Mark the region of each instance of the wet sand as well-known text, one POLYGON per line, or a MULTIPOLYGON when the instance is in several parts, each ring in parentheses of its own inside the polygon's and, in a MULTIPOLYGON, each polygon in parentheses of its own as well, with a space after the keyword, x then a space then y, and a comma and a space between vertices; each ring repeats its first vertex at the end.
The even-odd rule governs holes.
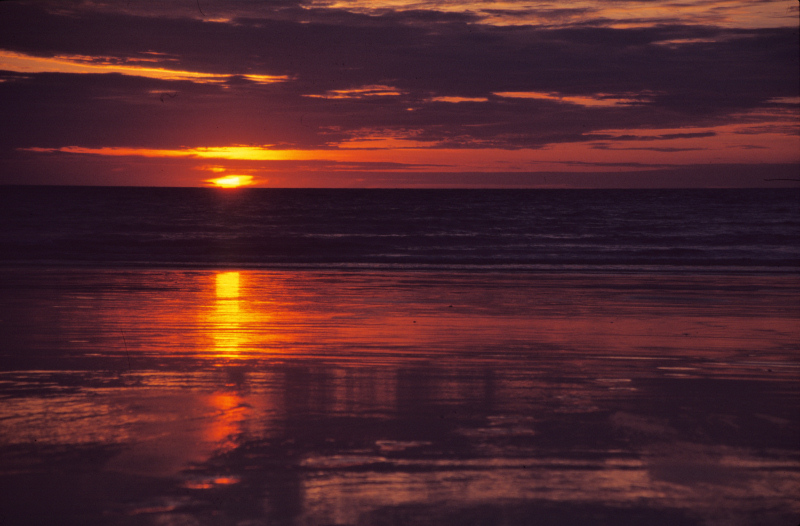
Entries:
POLYGON ((800 279, 790 276, 569 275, 565 274, 394 272, 103 270, 6 270, 0 282, 0 524, 593 524, 708 525, 795 524, 800 517, 800 322, 800 279))

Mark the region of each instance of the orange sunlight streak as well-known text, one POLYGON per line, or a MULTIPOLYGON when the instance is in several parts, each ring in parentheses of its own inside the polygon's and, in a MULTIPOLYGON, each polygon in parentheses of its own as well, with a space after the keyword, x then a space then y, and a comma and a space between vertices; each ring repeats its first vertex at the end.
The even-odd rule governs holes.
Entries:
MULTIPOLYGON (((117 63, 113 62, 114 57, 98 57, 79 55, 59 55, 51 57, 42 57, 0 49, 0 69, 22 73, 46 73, 99 74, 115 73, 130 76, 135 76, 175 81, 184 80, 201 83, 223 83, 228 81, 232 78, 231 74, 168 69, 161 67, 147 67, 136 64, 117 63)), ((272 75, 248 74, 242 76, 252 82, 266 84, 288 80, 288 76, 272 75)))

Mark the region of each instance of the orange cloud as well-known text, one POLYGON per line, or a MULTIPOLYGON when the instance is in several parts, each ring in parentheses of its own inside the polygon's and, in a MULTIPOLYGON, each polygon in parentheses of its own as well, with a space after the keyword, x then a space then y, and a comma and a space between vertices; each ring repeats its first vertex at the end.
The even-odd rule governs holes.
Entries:
MULTIPOLYGON (((224 83, 230 79, 232 75, 171 69, 156 67, 145 67, 138 65, 125 63, 111 57, 96 57, 81 55, 59 55, 51 57, 41 57, 8 51, 0 50, 0 70, 14 71, 20 73, 52 73, 97 74, 113 73, 166 80, 187 80, 200 83, 224 83)), ((242 75, 252 82, 264 84, 284 81, 289 78, 284 76, 256 75, 242 75)), ((157 60, 145 57, 144 61, 152 62, 157 60)))
POLYGON ((305 97, 329 99, 358 99, 370 97, 401 96, 403 92, 394 87, 383 85, 370 85, 357 88, 342 90, 332 90, 328 91, 323 94, 310 94, 304 95, 305 97))
POLYGON ((325 2, 326 7, 370 14, 380 14, 389 10, 400 11, 426 10, 450 13, 463 13, 479 17, 482 23, 499 26, 528 25, 543 25, 554 26, 601 21, 612 27, 645 27, 671 20, 684 23, 711 24, 723 27, 796 27, 797 5, 793 0, 779 0, 767 2, 753 2, 749 0, 687 0, 680 2, 654 2, 646 0, 619 2, 598 2, 594 0, 576 0, 567 4, 557 1, 520 2, 511 0, 474 0, 467 2, 443 2, 435 0, 339 0, 331 3, 325 2))
POLYGON ((531 92, 498 92, 493 95, 505 98, 517 98, 530 99, 549 100, 578 105, 586 107, 605 107, 635 104, 640 104, 647 101, 647 96, 623 97, 608 94, 598 93, 591 97, 587 96, 573 96, 561 95, 557 93, 531 92))
MULTIPOLYGON (((251 146, 240 145, 170 149, 68 146, 59 148, 22 148, 23 152, 62 153, 119 157, 182 158, 189 160, 211 160, 213 164, 204 164, 197 168, 223 176, 228 170, 257 176, 265 171, 284 170, 287 162, 310 162, 306 169, 326 171, 376 169, 369 164, 388 163, 393 167, 377 170, 419 172, 434 170, 442 172, 468 172, 587 171, 622 171, 669 165, 719 163, 795 163, 800 161, 800 141, 795 128, 784 126, 765 126, 772 121, 743 119, 741 123, 717 126, 647 129, 616 129, 594 130, 584 136, 584 141, 546 144, 539 148, 504 149, 500 148, 442 148, 433 143, 414 140, 413 134, 407 138, 367 130, 336 148, 326 149, 275 149, 269 145, 251 146)), ((254 178, 246 180, 250 184, 258 184, 254 178)))
POLYGON ((438 96, 430 99, 431 101, 438 102, 456 103, 467 102, 487 102, 489 98, 483 97, 470 97, 448 96, 438 96))

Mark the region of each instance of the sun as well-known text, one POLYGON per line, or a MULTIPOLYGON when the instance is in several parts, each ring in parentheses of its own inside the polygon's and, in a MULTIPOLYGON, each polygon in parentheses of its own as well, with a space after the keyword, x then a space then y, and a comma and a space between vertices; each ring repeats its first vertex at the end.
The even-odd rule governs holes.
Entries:
POLYGON ((234 188, 253 184, 253 177, 248 175, 230 175, 205 181, 215 186, 223 188, 234 188))

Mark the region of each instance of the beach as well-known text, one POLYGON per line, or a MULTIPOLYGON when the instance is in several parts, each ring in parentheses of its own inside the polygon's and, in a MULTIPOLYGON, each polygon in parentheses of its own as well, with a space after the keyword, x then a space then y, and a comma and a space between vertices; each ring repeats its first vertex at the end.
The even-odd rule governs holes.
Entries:
POLYGON ((800 526, 800 4, 796 0, 515 2, 490 0, 350 0, 69 2, 20 0, 0 3, 0 526, 800 526))
POLYGON ((800 363, 797 356, 800 280, 792 274, 767 274, 450 271, 61 268, 4 268, 0 313, 3 342, 0 378, 0 471, 4 524, 637 524, 790 524, 800 515, 796 496, 800 490, 800 363))

